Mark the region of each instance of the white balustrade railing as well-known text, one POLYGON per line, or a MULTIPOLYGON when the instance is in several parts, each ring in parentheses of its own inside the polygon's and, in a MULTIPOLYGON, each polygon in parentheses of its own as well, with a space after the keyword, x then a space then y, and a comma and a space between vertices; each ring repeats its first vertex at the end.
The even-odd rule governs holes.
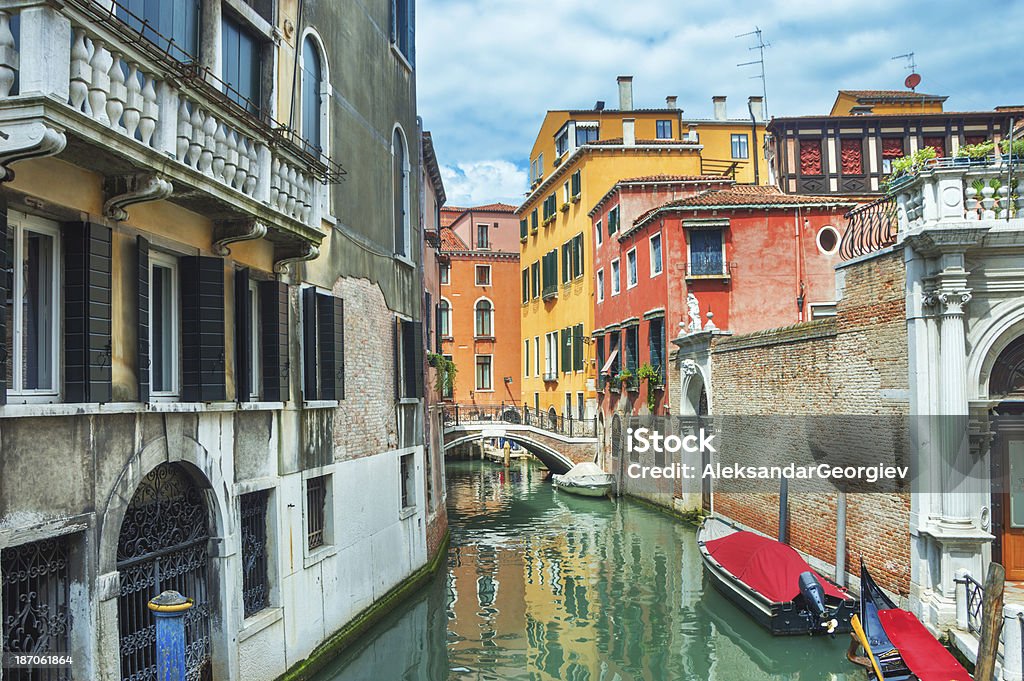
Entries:
POLYGON ((1007 162, 997 158, 986 165, 981 164, 959 167, 955 164, 937 164, 923 169, 915 176, 901 182, 895 190, 900 233, 943 222, 956 222, 990 220, 1024 219, 1024 165, 1016 163, 1012 169, 1007 162))
POLYGON ((215 101, 208 101, 200 89, 185 87, 163 65, 128 45, 115 44, 116 38, 102 26, 42 4, 0 11, 0 102, 28 92, 13 93, 14 85, 23 72, 22 59, 27 69, 47 69, 50 73, 34 75, 33 82, 50 83, 49 91, 37 92, 65 101, 68 106, 118 135, 173 158, 181 164, 245 196, 258 201, 296 221, 319 228, 317 180, 301 166, 300 159, 271 146, 270 134, 232 120, 231 109, 215 101), (66 48, 56 34, 48 46, 21 45, 21 53, 11 25, 13 15, 19 11, 34 23, 36 32, 45 32, 49 26, 71 32, 66 48), (52 68, 62 62, 67 66, 66 81, 61 74, 62 68, 52 68))

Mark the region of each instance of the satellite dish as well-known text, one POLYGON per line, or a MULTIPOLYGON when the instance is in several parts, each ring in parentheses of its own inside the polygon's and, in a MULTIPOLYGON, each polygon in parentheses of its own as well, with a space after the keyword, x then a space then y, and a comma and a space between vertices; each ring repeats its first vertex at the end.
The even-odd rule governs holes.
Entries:
POLYGON ((920 84, 921 80, 921 76, 916 73, 911 73, 906 77, 905 82, 905 86, 909 89, 913 90, 920 84))

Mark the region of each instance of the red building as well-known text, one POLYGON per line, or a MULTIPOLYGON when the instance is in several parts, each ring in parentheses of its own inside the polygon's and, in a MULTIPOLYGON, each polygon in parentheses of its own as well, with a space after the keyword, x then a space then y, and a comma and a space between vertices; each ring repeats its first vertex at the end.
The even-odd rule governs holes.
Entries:
POLYGON ((648 391, 654 389, 655 414, 671 413, 669 380, 664 369, 672 338, 691 331, 694 324, 739 333, 784 326, 812 318, 834 314, 835 275, 839 246, 846 222, 844 215, 854 204, 835 198, 785 195, 774 187, 737 185, 717 177, 655 177, 621 181, 590 211, 595 234, 595 333, 599 404, 606 415, 615 410, 624 390, 632 413, 639 413, 648 401, 648 391), (646 363, 659 372, 660 379, 638 381, 638 370, 646 363), (632 377, 624 382, 617 377, 626 369, 632 377))

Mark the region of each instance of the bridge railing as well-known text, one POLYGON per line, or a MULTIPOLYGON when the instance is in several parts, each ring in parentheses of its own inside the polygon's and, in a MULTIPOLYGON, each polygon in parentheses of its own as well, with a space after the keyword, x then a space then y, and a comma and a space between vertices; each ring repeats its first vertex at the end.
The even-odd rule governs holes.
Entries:
POLYGON ((552 410, 539 412, 524 405, 520 407, 511 403, 504 403, 497 405, 447 404, 443 408, 444 427, 503 423, 527 425, 568 437, 596 437, 597 418, 582 419, 559 415, 552 410))

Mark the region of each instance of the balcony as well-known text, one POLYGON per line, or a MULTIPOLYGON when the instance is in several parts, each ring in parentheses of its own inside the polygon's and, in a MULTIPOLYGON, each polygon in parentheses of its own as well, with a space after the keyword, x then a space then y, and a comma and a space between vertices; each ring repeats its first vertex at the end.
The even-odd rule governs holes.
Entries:
POLYGON ((719 255, 691 255, 690 259, 686 264, 686 279, 723 279, 731 277, 730 273, 734 266, 734 263, 726 261, 719 255))
POLYGON ((10 136, 0 144, 0 164, 37 156, 54 155, 101 174, 106 179, 104 211, 111 220, 126 220, 126 205, 165 198, 214 219, 224 244, 230 241, 237 222, 248 221, 249 239, 265 235, 276 245, 275 261, 304 254, 307 258, 324 236, 321 226, 321 184, 336 181, 343 171, 268 117, 256 116, 228 94, 229 88, 191 60, 179 61, 168 55, 181 53, 171 40, 144 38, 116 15, 116 10, 88 0, 69 0, 59 3, 28 0, 0 12, 0 128, 10 136), (16 15, 17 37, 9 30, 16 15))
POLYGON ((542 300, 557 299, 558 297, 558 286, 557 282, 552 284, 545 284, 542 293, 542 300))
POLYGON ((558 372, 549 370, 544 372, 543 377, 543 382, 558 382, 558 372))

